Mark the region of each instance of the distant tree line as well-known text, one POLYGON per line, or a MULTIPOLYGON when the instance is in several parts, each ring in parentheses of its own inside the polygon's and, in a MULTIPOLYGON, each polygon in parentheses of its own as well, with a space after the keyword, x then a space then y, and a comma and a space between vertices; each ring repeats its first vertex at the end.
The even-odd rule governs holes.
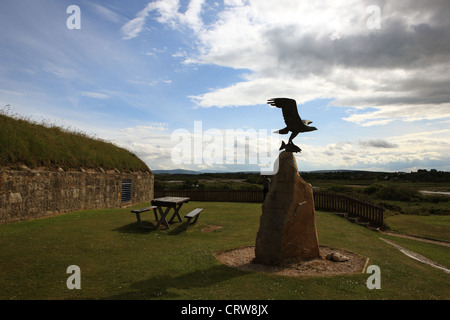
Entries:
POLYGON ((305 179, 315 180, 313 179, 328 180, 361 180, 384 181, 394 181, 399 180, 399 181, 422 182, 450 182, 450 172, 443 171, 439 171, 435 169, 428 170, 424 169, 420 169, 416 172, 412 172, 408 173, 404 172, 381 172, 359 171, 341 171, 319 172, 301 172, 301 176, 305 179))
MULTIPOLYGON (((168 189, 192 189, 196 188, 201 189, 258 189, 262 188, 263 180, 260 172, 231 172, 227 173, 211 173, 189 174, 155 174, 155 190, 168 189), (179 183, 173 183, 168 181, 179 181, 179 183)), ((416 172, 382 172, 360 171, 334 171, 312 172, 300 172, 300 175, 307 181, 321 180, 352 181, 362 181, 381 182, 385 181, 426 182, 450 182, 450 172, 440 171, 434 169, 428 170, 424 169, 420 169, 416 172)))
POLYGON ((236 173, 218 173, 188 174, 159 174, 155 175, 154 186, 155 190, 174 189, 184 189, 233 190, 262 190, 262 177, 259 173, 245 172, 240 172, 236 173))

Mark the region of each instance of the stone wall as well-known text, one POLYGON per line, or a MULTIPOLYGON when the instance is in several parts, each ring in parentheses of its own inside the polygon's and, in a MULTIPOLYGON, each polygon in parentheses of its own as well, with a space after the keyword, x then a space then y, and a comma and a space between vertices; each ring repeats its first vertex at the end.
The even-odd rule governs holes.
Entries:
POLYGON ((139 173, 95 172, 61 172, 23 170, 25 171, 0 171, 0 224, 23 220, 34 219, 57 214, 81 210, 123 207, 152 200, 154 195, 154 176, 151 172, 139 173), (131 181, 131 201, 122 202, 122 183, 125 179, 131 181))

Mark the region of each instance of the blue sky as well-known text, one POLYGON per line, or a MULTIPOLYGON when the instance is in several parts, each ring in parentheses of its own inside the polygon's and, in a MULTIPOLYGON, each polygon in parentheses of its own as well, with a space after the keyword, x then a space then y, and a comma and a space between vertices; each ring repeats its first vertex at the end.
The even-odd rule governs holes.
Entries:
POLYGON ((280 109, 269 107, 265 100, 276 97, 296 98, 300 115, 312 121, 319 131, 301 134, 293 141, 304 150, 296 154, 299 170, 350 169, 396 171, 414 171, 422 168, 450 171, 450 29, 448 1, 339 1, 325 1, 269 0, 247 1, 240 0, 210 1, 202 0, 126 1, 1 0, 0 9, 0 108, 31 119, 58 124, 111 141, 134 152, 154 170, 181 168, 196 170, 256 170, 262 166, 259 156, 252 160, 250 150, 270 141, 272 147, 271 156, 276 156, 280 136, 271 132, 285 127, 280 109), (242 130, 248 137, 248 157, 245 163, 220 161, 220 151, 235 152, 242 144, 226 145, 221 138, 209 139, 209 132, 222 133, 226 139, 226 130, 242 130), (202 161, 194 161, 195 123, 201 123, 202 161), (67 24, 74 12, 66 12, 70 5, 79 6, 80 29, 68 29, 67 24), (191 149, 184 149, 183 162, 179 159, 181 146, 190 145, 191 149))

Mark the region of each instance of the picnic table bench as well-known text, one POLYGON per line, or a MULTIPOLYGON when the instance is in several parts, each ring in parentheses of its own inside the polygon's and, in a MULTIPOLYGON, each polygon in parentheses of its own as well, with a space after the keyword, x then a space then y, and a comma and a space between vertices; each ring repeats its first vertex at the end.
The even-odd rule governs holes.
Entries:
MULTIPOLYGON (((136 216, 139 226, 143 228, 152 228, 143 226, 141 217, 141 213, 149 211, 153 211, 155 218, 157 222, 155 229, 158 229, 161 224, 164 224, 169 230, 170 228, 169 222, 170 224, 176 217, 181 223, 182 221, 179 211, 183 204, 189 201, 189 198, 181 197, 165 197, 161 198, 158 198, 151 201, 152 205, 148 207, 137 209, 131 210, 131 212, 136 214, 136 216), (169 221, 167 221, 167 217, 171 209, 174 209, 174 213, 169 221), (158 211, 160 215, 160 218, 158 218, 158 211), (164 207, 166 208, 165 210, 161 209, 164 207)), ((199 217, 199 214, 205 209, 201 208, 196 208, 184 216, 187 220, 185 230, 187 230, 189 226, 196 223, 199 217)))
POLYGON ((187 218, 186 226, 186 230, 188 229, 189 225, 194 224, 195 224, 199 217, 200 212, 203 211, 203 208, 197 208, 195 209, 186 215, 185 214, 185 218, 187 218), (192 223, 190 222, 193 218, 194 220, 192 223))
POLYGON ((131 211, 131 212, 136 214, 136 216, 138 223, 140 227, 144 228, 144 226, 143 226, 140 214, 148 211, 153 210, 155 216, 155 220, 158 220, 157 211, 157 206, 151 206, 143 208, 132 210, 131 211))
POLYGON ((158 211, 161 216, 157 223, 155 228, 158 229, 161 224, 165 225, 167 229, 170 229, 169 223, 173 221, 176 216, 181 223, 182 220, 179 214, 180 209, 183 204, 188 202, 190 198, 184 197, 173 197, 167 196, 169 197, 164 197, 155 199, 151 201, 152 205, 157 207, 158 211), (166 218, 168 214, 171 209, 174 209, 174 213, 168 222, 166 218), (163 211, 162 209, 163 207, 167 208, 163 211))

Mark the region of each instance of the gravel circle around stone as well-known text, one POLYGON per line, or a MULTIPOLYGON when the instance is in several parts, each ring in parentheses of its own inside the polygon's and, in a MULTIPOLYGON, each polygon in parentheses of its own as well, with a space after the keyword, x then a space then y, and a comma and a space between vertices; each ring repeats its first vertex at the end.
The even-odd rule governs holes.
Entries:
POLYGON ((254 272, 265 272, 280 275, 296 277, 307 277, 328 276, 363 273, 368 263, 369 259, 358 254, 342 249, 333 248, 319 245, 320 258, 306 261, 283 261, 280 265, 272 266, 257 264, 252 262, 255 257, 255 247, 253 246, 236 248, 215 253, 215 256, 218 261, 228 266, 247 271, 254 272), (326 258, 328 254, 336 252, 348 258, 348 261, 339 262, 331 261, 326 258))

